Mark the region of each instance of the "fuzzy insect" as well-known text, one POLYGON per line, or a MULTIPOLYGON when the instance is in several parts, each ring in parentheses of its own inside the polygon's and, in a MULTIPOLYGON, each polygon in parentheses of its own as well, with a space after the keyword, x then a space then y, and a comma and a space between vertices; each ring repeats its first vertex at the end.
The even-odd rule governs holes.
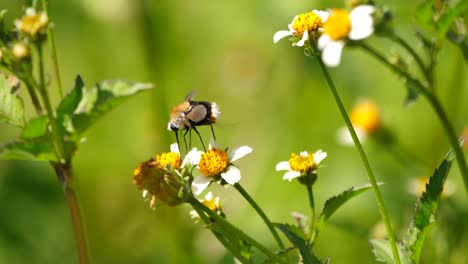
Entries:
POLYGON ((186 96, 184 101, 173 108, 170 114, 170 119, 167 129, 175 132, 177 143, 179 144, 178 132, 182 130, 186 130, 184 134, 184 143, 187 150, 187 145, 185 137, 191 130, 195 131, 199 137, 203 147, 206 151, 202 138, 196 127, 204 125, 210 125, 212 133, 214 139, 216 139, 214 132, 213 126, 220 114, 219 107, 215 102, 201 101, 192 101, 196 94, 196 91, 192 91, 186 96))

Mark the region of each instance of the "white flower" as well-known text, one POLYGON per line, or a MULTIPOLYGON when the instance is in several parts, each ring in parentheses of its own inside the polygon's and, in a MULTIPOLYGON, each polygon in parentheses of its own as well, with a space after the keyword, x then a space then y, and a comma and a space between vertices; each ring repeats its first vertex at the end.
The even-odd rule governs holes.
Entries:
POLYGON ((361 5, 356 7, 350 12, 338 9, 331 10, 327 22, 323 25, 324 30, 322 35, 318 38, 318 47, 322 52, 322 59, 325 64, 330 67, 334 67, 339 65, 341 58, 342 49, 344 48, 346 38, 353 40, 361 40, 370 36, 374 31, 374 23, 372 14, 375 10, 374 6, 368 5, 361 5))
MULTIPOLYGON (((222 214, 222 212, 220 202, 220 198, 219 196, 213 197, 212 192, 208 192, 203 200, 200 200, 201 204, 202 203, 210 209, 218 214, 222 214)), ((194 219, 196 223, 197 222, 199 221, 200 217, 196 210, 191 210, 189 213, 192 219, 194 219)))
POLYGON ((217 145, 213 138, 211 138, 208 151, 204 153, 199 152, 193 155, 200 155, 198 165, 201 175, 195 177, 192 183, 192 190, 195 195, 199 195, 212 181, 223 180, 232 185, 240 181, 241 177, 240 170, 231 163, 252 152, 252 148, 245 146, 232 149, 227 153, 217 145))
POLYGON ((328 18, 328 12, 316 10, 312 10, 314 11, 308 13, 297 15, 288 26, 288 30, 281 30, 275 33, 273 37, 274 44, 275 42, 276 44, 279 40, 288 36, 294 36, 300 39, 299 42, 292 44, 300 47, 304 46, 305 42, 309 40, 309 34, 313 32, 318 32, 321 28, 323 24, 328 18))
POLYGON ((288 171, 283 175, 283 180, 287 180, 291 181, 291 180, 307 173, 316 173, 317 168, 321 161, 327 157, 327 153, 320 150, 318 150, 314 153, 309 153, 306 151, 300 152, 300 154, 298 155, 294 153, 291 154, 291 158, 287 161, 279 162, 276 166, 276 171, 288 171))

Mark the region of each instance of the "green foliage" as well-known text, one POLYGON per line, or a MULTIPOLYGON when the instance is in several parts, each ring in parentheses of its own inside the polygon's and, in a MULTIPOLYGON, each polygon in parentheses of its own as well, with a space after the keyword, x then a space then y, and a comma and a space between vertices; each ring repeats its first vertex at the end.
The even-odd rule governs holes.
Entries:
POLYGON ((21 134, 21 138, 24 139, 30 139, 42 137, 46 135, 47 133, 47 129, 48 121, 47 116, 43 115, 38 117, 31 119, 23 130, 21 134))
POLYGON ((310 264, 321 264, 322 262, 317 258, 309 247, 307 241, 303 238, 297 233, 295 232, 296 228, 290 225, 284 224, 276 224, 276 227, 283 232, 283 233, 288 239, 300 252, 302 259, 303 263, 310 264))
POLYGON ((411 258, 415 264, 418 264, 423 246, 424 240, 431 228, 435 220, 435 215, 443 190, 445 181, 450 170, 454 156, 449 151, 449 153, 438 168, 435 171, 426 187, 426 189, 419 200, 416 206, 416 210, 412 222, 408 231, 409 237, 404 245, 412 252, 411 258))
MULTIPOLYGON (((383 262, 389 264, 394 264, 395 262, 393 258, 393 256, 391 246, 388 240, 374 239, 369 242, 371 243, 373 248, 372 250, 375 257, 377 261, 383 262)), ((400 259, 402 264, 412 264, 411 260, 402 248, 398 243, 398 250, 400 259)))
POLYGON ((337 195, 330 198, 325 202, 324 207, 316 226, 316 235, 320 232, 327 222, 328 220, 334 212, 352 198, 360 194, 372 189, 371 184, 367 184, 360 187, 352 187, 337 195))
POLYGON ((216 234, 220 236, 225 240, 223 244, 237 259, 243 263, 251 263, 252 259, 251 256, 252 254, 251 245, 246 242, 239 237, 235 232, 231 232, 229 229, 225 228, 220 224, 216 222, 213 222, 206 226, 216 234))
POLYGON ((50 141, 38 139, 31 140, 14 142, 13 142, 0 147, 0 158, 5 159, 30 160, 53 161, 57 161, 54 149, 54 147, 50 141))
POLYGON ((468 6, 468 1, 464 1, 462 0, 442 14, 438 20, 436 26, 440 36, 444 36, 449 30, 452 26, 456 19, 462 15, 465 10, 467 10, 468 6))
POLYGON ((14 93, 14 90, 12 85, 5 75, 0 75, 0 121, 3 121, 19 127, 23 127, 25 125, 24 108, 22 99, 14 93))

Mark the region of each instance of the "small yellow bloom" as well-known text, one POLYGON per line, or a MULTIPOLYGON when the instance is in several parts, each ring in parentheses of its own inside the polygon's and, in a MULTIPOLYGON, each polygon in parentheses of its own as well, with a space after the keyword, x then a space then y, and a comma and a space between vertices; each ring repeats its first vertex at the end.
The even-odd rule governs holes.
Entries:
POLYGON ((316 173, 317 168, 321 161, 327 157, 327 153, 322 151, 323 150, 319 150, 314 153, 310 153, 306 151, 300 152, 300 154, 292 153, 291 157, 288 161, 284 161, 280 162, 276 165, 276 170, 281 171, 285 170, 286 172, 283 177, 284 180, 288 180, 290 181, 295 178, 308 174, 312 173, 316 173))
MULTIPOLYGON (((219 215, 224 215, 224 214, 221 207, 220 201, 220 197, 219 196, 213 197, 212 192, 208 192, 203 200, 199 201, 206 206, 211 210, 219 215)), ((189 213, 191 216, 191 218, 196 220, 197 221, 201 218, 195 210, 191 210, 189 213)))
POLYGON ((12 50, 13 57, 19 60, 25 59, 29 57, 30 54, 29 49, 27 45, 23 43, 17 43, 13 45, 12 50))
POLYGON ((169 169, 180 170, 182 162, 179 151, 177 145, 178 144, 172 144, 171 147, 171 152, 166 152, 156 156, 156 160, 161 168, 165 169, 169 169))
POLYGON ((212 177, 220 174, 225 171, 229 164, 228 155, 224 150, 218 149, 213 147, 213 148, 208 150, 207 152, 202 155, 200 161, 198 165, 201 173, 207 177, 212 177))
POLYGON ((39 33, 44 32, 47 27, 48 23, 48 18, 46 12, 38 12, 38 14, 34 8, 27 8, 24 16, 20 20, 16 20, 15 23, 16 28, 21 32, 32 38, 33 38, 39 33))

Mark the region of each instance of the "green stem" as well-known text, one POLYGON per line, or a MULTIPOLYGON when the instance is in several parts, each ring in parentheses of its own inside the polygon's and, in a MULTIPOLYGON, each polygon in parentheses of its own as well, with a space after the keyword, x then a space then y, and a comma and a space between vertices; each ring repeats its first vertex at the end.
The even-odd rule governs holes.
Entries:
MULTIPOLYGON (((48 37, 49 41, 51 54, 53 65, 56 80, 57 84, 58 93, 61 99, 62 97, 63 99, 63 91, 61 81, 60 72, 58 63, 58 59, 56 49, 55 38, 54 33, 52 27, 49 26, 47 32, 48 37)), ((42 0, 42 4, 43 10, 46 14, 48 18, 49 17, 48 8, 48 4, 49 4, 47 0, 42 0)))
POLYGON ((36 93, 34 87, 34 82, 31 83, 31 79, 30 81, 29 78, 23 79, 23 80, 27 88, 28 92, 30 96, 34 107, 38 116, 42 115, 42 108, 36 93))
POLYGON ((310 210, 309 223, 309 227, 307 239, 308 243, 311 244, 312 242, 313 235, 315 232, 315 212, 314 199, 312 185, 310 184, 308 184, 306 185, 308 194, 310 210))
POLYGON ((246 191, 239 183, 234 184, 234 186, 239 193, 244 197, 255 210, 262 219, 269 229, 277 243, 280 248, 281 249, 285 249, 285 247, 276 230, 271 222, 264 212, 246 191))
POLYGON ((419 68, 424 76, 428 79, 428 72, 426 67, 420 56, 417 53, 406 41, 394 32, 392 32, 390 36, 391 39, 395 41, 407 50, 415 60, 418 65, 419 68))
POLYGON ((193 197, 188 201, 192 206, 200 209, 209 215, 212 219, 220 224, 228 231, 234 234, 245 241, 258 249, 262 252, 267 256, 276 262, 286 264, 280 257, 276 255, 261 244, 249 236, 239 229, 234 226, 222 217, 217 214, 200 202, 195 198, 193 197))
POLYGON ((441 103, 435 94, 426 88, 422 83, 411 76, 406 72, 390 62, 381 54, 373 48, 362 42, 359 44, 362 48, 383 63, 392 70, 405 78, 407 82, 411 82, 413 84, 412 87, 416 88, 429 102, 432 107, 436 113, 442 124, 442 126, 449 140, 450 144, 456 155, 457 162, 464 182, 466 192, 468 193, 468 166, 465 158, 464 153, 461 148, 459 140, 454 128, 450 122, 443 108, 441 103))
POLYGON ((341 114, 344 120, 353 140, 355 146, 360 155, 363 164, 374 192, 379 210, 386 227, 390 244, 392 249, 393 257, 396 263, 401 264, 394 234, 389 217, 374 175, 369 162, 355 131, 347 113, 336 88, 326 67, 320 57, 317 57, 317 59, 331 91, 337 104, 341 114))
POLYGON ((85 264, 89 263, 89 257, 88 252, 86 235, 81 213, 78 197, 76 191, 76 184, 73 177, 71 166, 69 162, 64 164, 56 163, 50 163, 54 168, 56 173, 63 188, 66 196, 72 219, 73 228, 77 246, 80 264, 85 264))
POLYGON ((64 149, 63 142, 61 138, 58 130, 57 121, 55 117, 45 85, 44 65, 43 60, 43 56, 41 44, 36 44, 39 60, 39 76, 40 80, 39 87, 39 91, 41 95, 51 127, 53 139, 54 139, 54 143, 59 160, 59 161, 63 161, 65 156, 64 153, 64 149))

